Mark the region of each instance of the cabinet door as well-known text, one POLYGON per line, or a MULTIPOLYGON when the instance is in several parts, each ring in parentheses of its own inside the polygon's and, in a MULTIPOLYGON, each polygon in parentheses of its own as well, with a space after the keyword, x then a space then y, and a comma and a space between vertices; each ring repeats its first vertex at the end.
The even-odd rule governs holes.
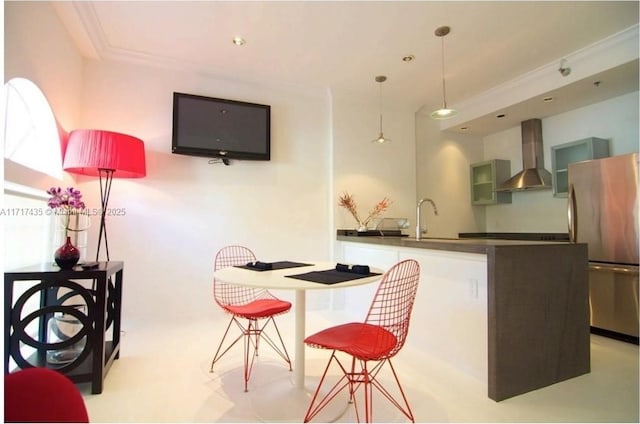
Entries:
MULTIPOLYGON (((346 263, 367 265, 381 269, 385 271, 398 262, 398 253, 396 249, 382 246, 378 248, 358 243, 342 243, 343 247, 342 252, 342 261, 346 263)), ((339 306, 343 307, 347 318, 354 321, 360 321, 365 318, 372 300, 378 287, 379 283, 375 283, 335 290, 333 294, 335 306, 339 306)))
POLYGON ((472 205, 491 205, 501 203, 511 203, 511 193, 507 192, 495 192, 498 185, 509 178, 510 174, 510 161, 504 160, 496 159, 477 163, 470 165, 471 201, 472 205))
POLYGON ((412 316, 408 342, 414 347, 454 366, 484 383, 487 379, 488 348, 487 281, 487 260, 485 254, 456 253, 421 249, 402 249, 399 260, 410 258, 415 259, 420 263, 421 271, 420 283, 412 316))
POLYGON ((552 177, 553 193, 554 197, 567 197, 568 193, 568 165, 571 163, 607 157, 609 156, 609 144, 608 140, 592 137, 551 147, 552 159, 552 177))

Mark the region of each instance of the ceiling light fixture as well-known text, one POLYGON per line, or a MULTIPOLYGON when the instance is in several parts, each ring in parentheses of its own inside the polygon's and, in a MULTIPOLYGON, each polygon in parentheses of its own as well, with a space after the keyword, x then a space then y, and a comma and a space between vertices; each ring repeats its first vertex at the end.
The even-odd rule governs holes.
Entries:
POLYGON ((443 102, 443 107, 431 113, 431 118, 439 120, 447 119, 457 115, 457 111, 454 109, 448 108, 446 100, 446 91, 444 65, 444 36, 450 33, 450 27, 446 26, 441 26, 443 27, 438 27, 435 31, 436 36, 441 38, 441 42, 442 46, 441 50, 442 56, 442 80, 443 102))
POLYGON ((383 133, 382 124, 382 83, 387 80, 387 76, 376 76, 375 81, 380 84, 379 96, 380 102, 380 116, 379 120, 380 124, 379 133, 378 137, 371 141, 374 143, 382 144, 384 143, 391 142, 392 140, 384 137, 383 133))
POLYGON ((243 46, 246 44, 246 40, 243 38, 239 36, 235 36, 232 40, 233 44, 237 46, 243 46))

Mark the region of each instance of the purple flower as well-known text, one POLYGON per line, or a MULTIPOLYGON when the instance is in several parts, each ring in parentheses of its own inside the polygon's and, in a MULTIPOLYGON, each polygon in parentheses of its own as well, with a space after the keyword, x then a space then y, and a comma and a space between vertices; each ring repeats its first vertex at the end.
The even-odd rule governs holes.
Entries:
POLYGON ((59 187, 51 187, 47 192, 51 197, 48 199, 47 204, 51 209, 61 209, 64 211, 65 219, 65 236, 69 230, 70 215, 79 212, 85 208, 85 204, 82 200, 82 195, 80 191, 73 188, 74 187, 69 187, 64 191, 59 187))
POLYGON ((54 209, 59 208, 63 208, 68 211, 85 208, 85 204, 82 200, 82 195, 80 191, 73 188, 74 187, 69 187, 63 192, 60 187, 52 187, 47 192, 51 197, 49 198, 47 203, 50 208, 54 209))

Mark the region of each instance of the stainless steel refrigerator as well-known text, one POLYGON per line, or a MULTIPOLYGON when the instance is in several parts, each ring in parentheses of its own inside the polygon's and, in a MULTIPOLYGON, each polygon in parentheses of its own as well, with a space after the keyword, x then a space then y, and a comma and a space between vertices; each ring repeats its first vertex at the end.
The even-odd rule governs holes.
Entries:
POLYGON ((592 332, 632 342, 638 344, 639 328, 638 247, 639 237, 638 182, 638 154, 635 153, 570 164, 568 168, 569 189, 568 210, 570 241, 588 244, 591 321, 592 332))

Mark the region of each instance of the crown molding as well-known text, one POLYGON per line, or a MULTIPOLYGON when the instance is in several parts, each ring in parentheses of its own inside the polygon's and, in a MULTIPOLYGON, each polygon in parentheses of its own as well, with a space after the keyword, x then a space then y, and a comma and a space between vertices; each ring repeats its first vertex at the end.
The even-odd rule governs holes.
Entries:
MULTIPOLYGON (((232 75, 205 69, 202 65, 194 61, 177 60, 167 56, 145 53, 133 50, 125 49, 111 45, 104 31, 97 14, 93 2, 89 1, 73 1, 69 2, 51 2, 60 4, 58 14, 66 17, 62 20, 73 28, 72 34, 78 42, 78 48, 83 56, 91 59, 109 61, 129 63, 150 67, 198 74, 205 77, 237 82, 241 81, 246 84, 263 84, 262 80, 256 80, 253 76, 232 75)), ((292 91, 315 96, 326 96, 326 87, 316 87, 302 86, 285 81, 272 81, 272 84, 292 91)))
MULTIPOLYGON (((87 24, 90 20, 84 16, 93 10, 81 10, 85 7, 81 2, 71 1, 54 1, 50 3, 74 42, 82 57, 93 59, 100 59, 100 53, 99 49, 95 42, 94 37, 90 35, 91 25, 87 24)), ((93 21, 97 20, 94 15, 93 21)))

